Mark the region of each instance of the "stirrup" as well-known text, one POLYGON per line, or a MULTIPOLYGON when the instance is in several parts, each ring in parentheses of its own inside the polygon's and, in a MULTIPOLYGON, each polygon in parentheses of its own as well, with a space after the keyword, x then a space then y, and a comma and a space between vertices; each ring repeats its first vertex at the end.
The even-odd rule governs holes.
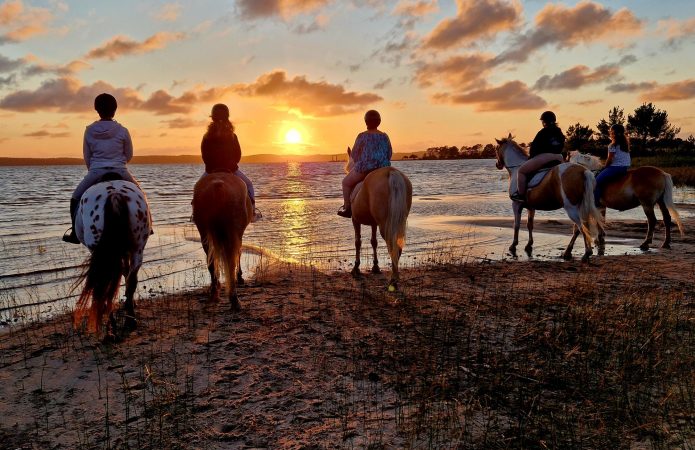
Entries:
POLYGON ((73 228, 72 227, 67 230, 66 231, 62 237, 62 239, 64 242, 76 244, 81 244, 81 243, 77 237, 75 232, 73 228))
POLYGON ((514 201, 523 202, 521 203, 526 202, 526 200, 525 195, 523 195, 517 192, 513 193, 515 194, 510 195, 510 199, 514 201))
POLYGON ((259 209, 258 209, 255 207, 253 207, 253 216, 251 222, 253 223, 262 220, 263 216, 259 209))
POLYGON ((338 210, 337 215, 342 216, 340 217, 350 218, 352 217, 351 208, 349 207, 345 208, 344 206, 340 206, 342 207, 338 210))

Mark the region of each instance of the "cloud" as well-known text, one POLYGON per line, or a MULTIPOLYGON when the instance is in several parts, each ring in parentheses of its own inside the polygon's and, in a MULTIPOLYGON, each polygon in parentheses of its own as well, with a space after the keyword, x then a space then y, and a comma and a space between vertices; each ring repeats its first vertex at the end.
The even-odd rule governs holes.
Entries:
POLYGON ((644 101, 666 101, 689 100, 695 98, 695 78, 682 81, 656 86, 641 95, 641 99, 644 101))
POLYGON ((393 82, 392 78, 385 78, 387 79, 383 79, 376 83, 373 87, 373 89, 381 90, 385 88, 393 82))
POLYGON ((394 7, 393 15, 419 18, 438 11, 438 5, 436 0, 400 0, 398 4, 394 7))
POLYGON ((24 134, 23 136, 27 137, 40 138, 63 138, 71 136, 69 132, 60 132, 54 133, 43 130, 39 130, 41 131, 37 131, 24 134))
POLYGON ((653 88, 657 86, 657 82, 651 81, 650 82, 628 83, 619 83, 607 86, 606 90, 613 93, 636 92, 645 91, 653 88))
POLYGON ((362 110, 367 106, 382 100, 381 96, 375 94, 346 91, 343 86, 324 82, 315 82, 309 81, 303 76, 296 76, 290 79, 284 70, 276 70, 259 76, 252 84, 237 84, 232 87, 237 94, 249 97, 267 97, 276 101, 279 108, 304 115, 317 116, 322 117, 340 115, 362 110))
POLYGON ((3 2, 0 6, 0 28, 7 30, 0 37, 0 43, 9 42, 16 42, 23 41, 33 36, 43 34, 48 31, 48 24, 54 18, 49 10, 45 8, 30 7, 26 8, 21 0, 3 2))
POLYGON ((230 87, 215 87, 206 89, 198 88, 184 92, 181 96, 175 97, 163 90, 156 91, 144 99, 137 90, 130 88, 118 88, 102 81, 98 81, 90 85, 82 85, 77 79, 70 77, 62 77, 56 79, 46 80, 35 90, 22 90, 11 93, 0 100, 0 108, 20 112, 50 111, 69 112, 91 112, 93 107, 93 100, 99 93, 108 92, 117 98, 120 109, 138 110, 151 112, 158 115, 189 113, 197 103, 207 103, 217 100, 230 91, 230 87))
POLYGON ((294 27, 293 27, 292 31, 298 34, 307 34, 322 30, 328 25, 329 21, 329 17, 325 15, 318 15, 308 24, 300 24, 294 27))
POLYGON ((328 4, 331 0, 238 0, 237 3, 242 17, 248 19, 259 19, 271 17, 279 17, 284 20, 288 20, 297 15, 311 13, 320 9, 328 4))
POLYGON ((186 37, 186 33, 159 32, 140 42, 136 41, 124 36, 116 36, 99 47, 91 50, 84 56, 89 59, 107 59, 114 60, 119 57, 127 55, 148 53, 165 47, 168 43, 181 40, 186 37))
POLYGON ((16 74, 11 74, 5 77, 0 77, 0 89, 4 89, 5 87, 12 86, 16 85, 16 74))
POLYGON ((497 0, 457 0, 458 10, 454 18, 446 19, 439 23, 429 35, 424 38, 423 47, 429 49, 436 49, 441 50, 460 45, 467 46, 472 44, 479 40, 492 38, 495 34, 518 26, 521 18, 521 5, 516 1, 510 2, 497 0))
POLYGON ((421 64, 417 69, 415 75, 415 79, 420 87, 428 87, 437 83, 441 83, 458 90, 467 90, 475 88, 479 88, 486 84, 485 77, 493 67, 494 63, 494 57, 490 55, 481 53, 473 53, 460 56, 452 56, 442 62, 438 62, 421 64))
POLYGON ((658 26, 657 33, 663 36, 667 39, 667 44, 671 46, 677 46, 685 40, 689 38, 695 37, 695 18, 691 18, 686 20, 681 21, 674 19, 662 20, 658 22, 658 26))
POLYGON ((22 74, 27 77, 38 75, 52 74, 60 76, 65 76, 72 75, 80 71, 91 67, 91 65, 83 61, 78 60, 72 61, 64 65, 52 65, 43 62, 34 57, 30 56, 25 60, 34 62, 23 69, 22 74))
POLYGON ((612 80, 620 76, 620 67, 616 64, 608 64, 597 67, 595 71, 584 65, 578 65, 556 75, 552 76, 546 75, 538 79, 533 89, 542 90, 576 89, 585 85, 594 84, 612 80))
POLYGON ((522 82, 517 80, 508 82, 498 87, 488 87, 471 91, 463 94, 450 94, 442 93, 433 95, 433 100, 439 103, 462 104, 469 104, 473 105, 476 111, 507 111, 518 110, 539 109, 544 107, 548 104, 545 100, 529 90, 528 86, 522 82))
POLYGON ((0 73, 5 73, 13 71, 25 64, 25 61, 21 59, 11 59, 4 56, 0 54, 0 73))
POLYGON ((177 20, 181 13, 182 5, 178 3, 169 3, 161 6, 161 8, 152 16, 156 19, 165 22, 173 22, 177 20))
POLYGON ((178 117, 168 120, 162 121, 162 123, 167 124, 168 128, 175 129, 181 129, 199 127, 203 127, 209 122, 202 120, 196 120, 185 117, 178 117))
POLYGON ((531 31, 519 37, 515 43, 498 57, 498 62, 524 62, 529 59, 533 52, 547 45, 554 45, 558 48, 571 48, 581 44, 588 44, 596 42, 606 42, 621 46, 627 37, 640 34, 644 26, 644 22, 635 17, 633 13, 625 8, 612 12, 601 5, 587 0, 582 0, 573 7, 568 7, 562 4, 549 3, 535 16, 535 25, 531 31))

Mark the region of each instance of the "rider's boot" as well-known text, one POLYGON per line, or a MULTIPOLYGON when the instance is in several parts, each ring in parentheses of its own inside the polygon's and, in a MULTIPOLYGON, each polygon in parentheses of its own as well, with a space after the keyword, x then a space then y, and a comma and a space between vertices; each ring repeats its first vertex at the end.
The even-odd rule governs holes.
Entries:
POLYGON ((75 219, 77 211, 79 204, 79 199, 75 199, 71 198, 70 201, 70 209, 71 221, 72 225, 69 231, 64 234, 62 240, 69 243, 77 244, 81 243, 76 235, 75 228, 75 219))

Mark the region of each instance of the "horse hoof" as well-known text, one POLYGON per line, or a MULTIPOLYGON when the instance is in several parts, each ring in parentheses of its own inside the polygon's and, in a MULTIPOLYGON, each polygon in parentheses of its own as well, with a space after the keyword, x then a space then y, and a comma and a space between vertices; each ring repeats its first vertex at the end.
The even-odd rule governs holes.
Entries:
POLYGON ((511 255, 516 258, 517 256, 516 247, 512 246, 510 246, 509 249, 508 249, 511 255))
POLYGON ((649 249, 649 244, 642 243, 639 247, 640 250, 644 251, 648 251, 649 249))
POLYGON ((230 297, 230 299, 231 307, 232 311, 237 312, 241 311, 241 306, 237 296, 236 294, 230 297))
POLYGON ((532 256, 532 252, 533 248, 530 246, 526 246, 524 249, 527 256, 530 257, 532 256))
POLYGON ((671 245, 667 243, 663 243, 661 247, 659 248, 666 249, 671 249, 671 245))
POLYGON ((123 328, 126 331, 132 331, 136 329, 138 323, 136 318, 131 316, 127 316, 124 321, 123 328))
POLYGON ((563 253, 562 258, 566 261, 570 261, 572 260, 572 256, 571 253, 563 253))
POLYGON ((351 272, 351 275, 356 278, 362 277, 360 272, 359 267, 354 267, 351 272))
POLYGON ((239 286, 243 286, 245 285, 245 281, 242 277, 238 277, 237 280, 237 285, 239 286))
POLYGON ((375 266, 372 267, 371 272, 373 274, 380 274, 382 273, 379 267, 375 265, 375 266))

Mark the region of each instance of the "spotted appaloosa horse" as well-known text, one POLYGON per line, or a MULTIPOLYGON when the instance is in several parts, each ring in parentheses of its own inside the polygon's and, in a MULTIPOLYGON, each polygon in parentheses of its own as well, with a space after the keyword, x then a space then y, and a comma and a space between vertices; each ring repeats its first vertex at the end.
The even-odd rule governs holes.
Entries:
MULTIPOLYGON (((647 250, 652 242, 657 219, 653 207, 658 204, 664 222, 665 238, 661 248, 670 248, 672 220, 677 224, 681 237, 684 233, 684 228, 673 201, 673 181, 669 174, 658 168, 650 166, 644 166, 628 169, 626 176, 608 183, 603 190, 599 209, 605 221, 606 208, 622 211, 642 206, 648 221, 647 234, 639 249, 647 250)), ((569 161, 579 163, 593 171, 604 167, 597 156, 572 152, 569 161)), ((600 255, 605 253, 605 233, 601 231, 598 237, 598 251, 600 255)))
MULTIPOLYGON (((381 273, 378 264, 376 231, 378 227, 380 233, 387 245, 392 264, 392 274, 388 287, 389 291, 397 289, 399 279, 398 264, 405 242, 407 218, 412 204, 412 186, 410 181, 402 172, 392 167, 383 167, 370 172, 361 183, 356 186, 351 195, 352 221, 355 233, 355 245, 356 249, 355 264, 351 274, 356 276, 360 275, 361 225, 367 225, 372 227, 371 242, 373 250, 373 262, 372 273, 381 273)), ((345 169, 348 173, 354 164, 350 148, 347 151, 349 157, 345 169)))
MULTIPOLYGON (((528 190, 526 202, 513 201, 514 221, 514 238, 509 250, 515 257, 522 212, 524 208, 528 209, 527 227, 529 232, 529 240, 525 248, 526 253, 530 256, 532 252, 533 238, 532 232, 535 210, 555 210, 564 208, 574 225, 574 234, 563 255, 564 259, 569 260, 576 237, 581 232, 584 238, 585 250, 582 261, 587 263, 592 252, 592 236, 597 228, 601 233, 603 228, 602 219, 594 204, 593 195, 595 179, 592 173, 584 167, 574 163, 562 163, 552 168, 538 185, 528 190)), ((510 195, 515 191, 518 168, 529 158, 522 148, 515 142, 511 135, 496 142, 500 145, 496 148, 497 168, 501 170, 506 167, 510 175, 510 195)))
POLYGON ((225 279, 230 303, 233 310, 237 311, 241 308, 237 294, 237 284, 243 283, 240 261, 243 233, 253 217, 253 206, 247 192, 246 184, 238 177, 231 173, 219 172, 206 175, 199 180, 194 187, 193 208, 193 219, 200 234, 202 246, 207 256, 208 269, 211 277, 210 300, 217 300, 219 293, 219 276, 220 268, 225 279))
POLYGON ((75 229, 77 237, 90 251, 86 269, 78 280, 75 286, 84 281, 84 286, 77 301, 74 318, 77 327, 87 315, 87 324, 90 331, 100 331, 104 314, 111 317, 110 326, 114 325, 112 313, 114 307, 113 303, 119 291, 121 276, 126 278, 126 300, 124 305, 126 314, 126 327, 134 327, 136 323, 135 318, 134 294, 138 281, 138 272, 142 264, 144 247, 151 233, 152 225, 146 196, 137 185, 127 181, 115 180, 98 183, 88 189, 81 198, 75 221, 75 229))

